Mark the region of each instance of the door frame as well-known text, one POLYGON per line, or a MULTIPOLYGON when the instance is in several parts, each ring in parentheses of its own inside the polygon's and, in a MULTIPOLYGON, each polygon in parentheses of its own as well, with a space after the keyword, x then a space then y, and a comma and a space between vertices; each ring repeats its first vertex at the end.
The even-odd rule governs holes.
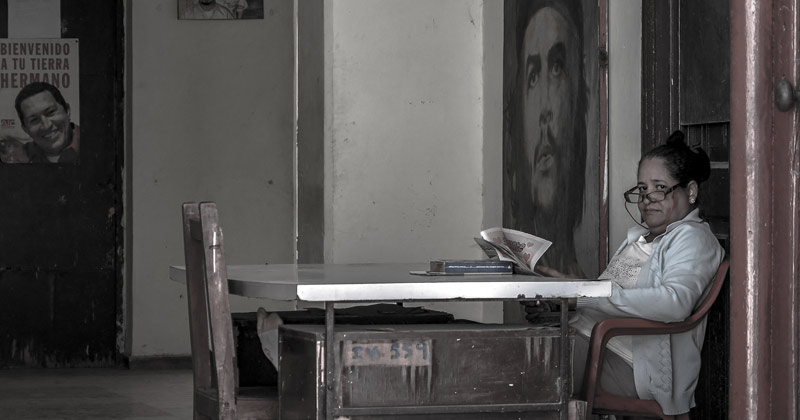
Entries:
POLYGON ((746 0, 731 2, 731 98, 731 177, 731 335, 730 418, 766 419, 798 417, 798 261, 800 255, 798 203, 800 199, 798 183, 798 104, 786 112, 777 111, 773 101, 773 89, 778 79, 784 77, 798 87, 798 0, 746 0))

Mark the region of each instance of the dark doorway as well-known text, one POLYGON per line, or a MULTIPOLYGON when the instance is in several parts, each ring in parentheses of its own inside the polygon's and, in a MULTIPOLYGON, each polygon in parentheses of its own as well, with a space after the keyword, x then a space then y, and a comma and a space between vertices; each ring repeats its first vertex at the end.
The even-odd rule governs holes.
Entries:
MULTIPOLYGON (((124 55, 123 4, 118 0, 62 0, 60 6, 60 34, 62 39, 76 39, 80 47, 79 54, 80 118, 72 123, 80 126, 79 163, 34 163, 0 164, 0 184, 4 191, 0 214, 0 367, 68 367, 107 366, 117 364, 124 324, 122 308, 122 230, 123 100, 123 59, 124 55)), ((9 38, 8 0, 0 0, 0 38, 9 38)))
MULTIPOLYGON (((729 162, 730 127, 730 9, 729 0, 694 1, 690 0, 643 0, 642 73, 643 80, 642 103, 642 152, 664 142, 673 130, 682 129, 690 146, 701 146, 710 156, 712 168, 711 178, 701 186, 701 215, 709 224, 728 255, 730 255, 730 185, 729 162)), ((709 313, 699 382, 695 394, 697 405, 691 414, 694 419, 728 419, 728 412, 730 341, 729 321, 730 317, 730 286, 727 282, 709 313)))

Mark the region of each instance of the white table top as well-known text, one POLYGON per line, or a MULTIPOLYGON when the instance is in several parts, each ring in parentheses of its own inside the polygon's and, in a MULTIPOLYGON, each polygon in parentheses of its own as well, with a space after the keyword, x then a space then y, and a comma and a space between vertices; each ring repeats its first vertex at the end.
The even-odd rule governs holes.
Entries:
MULTIPOLYGON (((409 274, 411 270, 426 270, 429 264, 391 264, 377 263, 373 264, 280 264, 258 265, 228 265, 227 270, 229 281, 229 293, 243 296, 284 300, 352 302, 373 301, 494 300, 546 298, 605 297, 611 295, 611 281, 557 279, 522 275, 420 276, 409 274)), ((185 268, 181 266, 170 266, 170 279, 185 284, 185 268)))

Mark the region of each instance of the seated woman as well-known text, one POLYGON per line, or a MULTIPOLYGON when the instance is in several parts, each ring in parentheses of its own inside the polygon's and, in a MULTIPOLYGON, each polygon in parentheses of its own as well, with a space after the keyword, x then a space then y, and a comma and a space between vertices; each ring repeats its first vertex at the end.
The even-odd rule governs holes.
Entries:
MULTIPOLYGON (((699 217, 698 202, 699 185, 710 176, 710 160, 702 149, 695 151, 685 144, 683 132, 675 131, 664 144, 649 151, 638 163, 638 185, 625 193, 626 203, 637 203, 645 225, 633 226, 600 278, 613 280, 611 297, 605 298, 578 298, 576 315, 569 322, 576 330, 573 360, 573 384, 581 387, 592 327, 600 320, 611 317, 633 317, 665 322, 679 322, 687 318, 709 290, 713 277, 724 256, 724 251, 706 223, 699 217)), ((699 375, 706 320, 687 333, 670 335, 624 336, 610 340, 600 380, 601 386, 607 391, 617 395, 657 400, 665 414, 674 415, 688 412, 695 405, 693 397, 699 375)), ((543 310, 534 304, 526 304, 529 321, 543 310)), ((546 275, 563 277, 559 272, 546 268, 540 268, 546 275)))

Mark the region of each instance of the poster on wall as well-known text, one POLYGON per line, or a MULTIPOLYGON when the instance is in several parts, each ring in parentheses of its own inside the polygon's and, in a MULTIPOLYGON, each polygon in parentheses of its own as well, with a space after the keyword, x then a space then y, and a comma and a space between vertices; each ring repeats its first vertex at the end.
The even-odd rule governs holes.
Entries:
POLYGON ((178 0, 178 18, 185 20, 231 20, 254 19, 264 19, 263 0, 178 0))
POLYGON ((575 0, 504 0, 504 131, 503 226, 534 234, 551 241, 552 245, 540 262, 572 278, 597 278, 599 265, 601 194, 601 177, 599 117, 598 3, 575 0))
POLYGON ((56 163, 77 164, 79 160, 80 145, 79 66, 79 45, 77 39, 38 39, 0 39, 0 162, 8 164, 31 163, 56 163))

